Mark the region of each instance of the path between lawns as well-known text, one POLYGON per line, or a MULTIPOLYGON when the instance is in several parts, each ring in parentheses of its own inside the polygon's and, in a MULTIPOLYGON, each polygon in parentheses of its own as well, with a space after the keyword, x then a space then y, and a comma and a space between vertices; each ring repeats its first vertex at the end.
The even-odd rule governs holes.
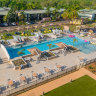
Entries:
POLYGON ((87 75, 96 80, 96 75, 92 73, 84 68, 82 68, 77 71, 62 77, 47 83, 35 88, 23 93, 18 95, 19 96, 38 96, 42 95, 43 92, 45 92, 45 93, 50 91, 63 85, 69 82, 70 82, 71 79, 74 80, 79 78, 85 75, 87 75))

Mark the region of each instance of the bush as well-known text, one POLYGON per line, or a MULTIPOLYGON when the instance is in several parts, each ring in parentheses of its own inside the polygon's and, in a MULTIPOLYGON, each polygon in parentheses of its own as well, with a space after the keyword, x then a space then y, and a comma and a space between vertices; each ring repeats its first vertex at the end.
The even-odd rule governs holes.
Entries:
POLYGON ((95 69, 91 66, 89 66, 89 69, 95 69))

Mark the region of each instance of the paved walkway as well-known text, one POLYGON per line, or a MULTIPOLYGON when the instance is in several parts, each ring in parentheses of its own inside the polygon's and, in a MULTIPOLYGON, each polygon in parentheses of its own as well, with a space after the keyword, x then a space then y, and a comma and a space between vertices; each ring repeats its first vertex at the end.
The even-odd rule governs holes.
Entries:
POLYGON ((74 80, 81 77, 85 75, 87 75, 91 77, 96 80, 96 75, 92 73, 84 68, 81 68, 81 69, 75 72, 68 75, 64 76, 60 78, 50 82, 40 86, 26 92, 19 95, 17 96, 40 96, 44 90, 44 92, 46 92, 50 91, 54 89, 67 83, 70 82, 71 79, 74 80))

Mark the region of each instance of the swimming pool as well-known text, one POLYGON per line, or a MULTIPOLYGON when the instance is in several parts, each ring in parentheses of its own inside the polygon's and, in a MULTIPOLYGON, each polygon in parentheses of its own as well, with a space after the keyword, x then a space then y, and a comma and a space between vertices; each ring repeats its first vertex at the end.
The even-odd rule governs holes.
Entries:
POLYGON ((13 58, 25 55, 27 55, 32 54, 26 49, 34 48, 35 47, 42 51, 45 51, 49 49, 50 48, 46 45, 50 44, 55 45, 53 48, 57 48, 59 47, 55 44, 61 42, 62 42, 68 45, 71 45, 79 49, 80 49, 80 51, 86 54, 88 54, 92 52, 96 51, 96 45, 89 44, 91 43, 89 42, 83 42, 85 41, 77 37, 75 37, 77 40, 78 41, 73 43, 73 38, 67 37, 61 37, 63 38, 53 39, 48 41, 44 41, 40 43, 36 44, 23 45, 21 49, 21 47, 17 48, 19 47, 6 47, 7 50, 9 54, 11 59, 13 59, 13 58), (21 51, 22 49, 24 54, 18 55, 18 51, 21 51))

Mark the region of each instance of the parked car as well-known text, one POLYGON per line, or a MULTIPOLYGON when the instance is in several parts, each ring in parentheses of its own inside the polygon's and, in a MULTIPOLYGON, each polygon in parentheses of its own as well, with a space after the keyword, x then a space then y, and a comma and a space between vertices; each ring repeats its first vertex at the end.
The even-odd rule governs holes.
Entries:
POLYGON ((16 26, 16 23, 14 22, 10 23, 9 22, 8 26, 16 26))
POLYGON ((28 21, 27 20, 26 24, 30 25, 32 24, 28 21))
POLYGON ((16 26, 16 23, 14 22, 10 24, 12 24, 12 26, 16 26))
POLYGON ((3 27, 7 27, 9 25, 6 23, 1 23, 0 26, 3 27))
POLYGON ((34 24, 36 23, 32 21, 32 22, 29 23, 34 24))
POLYGON ((35 22, 31 21, 32 22, 27 21, 26 24, 31 25, 31 24, 35 24, 35 22))

